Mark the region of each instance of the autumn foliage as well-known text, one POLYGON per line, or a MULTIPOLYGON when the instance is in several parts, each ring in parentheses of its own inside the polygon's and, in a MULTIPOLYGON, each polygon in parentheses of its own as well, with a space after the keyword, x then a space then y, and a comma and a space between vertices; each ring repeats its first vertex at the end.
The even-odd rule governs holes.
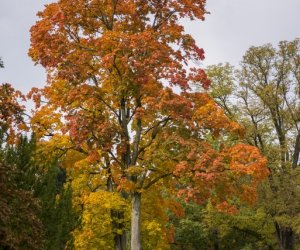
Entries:
MULTIPOLYGON (((38 15, 40 19, 31 29, 31 46, 29 54, 35 62, 44 66, 48 72, 47 85, 41 90, 34 89, 31 94, 38 105, 31 123, 39 138, 49 135, 53 138, 44 143, 64 154, 72 151, 81 154, 80 160, 70 165, 79 171, 81 188, 89 186, 91 195, 80 194, 82 204, 87 203, 87 210, 93 201, 98 199, 97 192, 118 192, 123 200, 133 199, 133 211, 139 214, 140 210, 135 210, 139 205, 141 194, 147 193, 153 185, 160 183, 169 188, 176 188, 180 195, 202 202, 213 196, 218 203, 224 204, 234 196, 252 202, 255 195, 255 188, 258 182, 267 176, 266 162, 256 148, 241 144, 234 145, 235 139, 242 134, 242 128, 236 123, 232 122, 206 93, 191 93, 192 86, 197 85, 205 89, 211 84, 202 68, 188 66, 193 62, 201 62, 204 58, 204 51, 197 46, 193 37, 186 33, 179 20, 183 18, 204 20, 205 10, 205 1, 172 1, 137 1, 61 0, 56 3, 50 4, 38 15)), ((124 233, 125 224, 112 222, 111 226, 115 227, 115 244, 119 244, 118 236, 124 233)), ((112 207, 112 214, 118 213, 122 220, 127 212, 112 207)), ((134 218, 132 214, 134 229, 139 228, 139 217, 134 218)), ((134 238, 132 245, 139 249, 139 239, 134 238)), ((132 236, 139 238, 137 230, 131 232, 132 236)))
POLYGON ((27 128, 23 114, 25 107, 19 103, 25 99, 21 92, 17 91, 9 84, 0 84, 0 191, 0 249, 18 249, 23 248, 36 249, 40 249, 42 245, 42 225, 37 215, 37 211, 39 211, 39 206, 37 201, 33 196, 32 192, 23 188, 24 183, 19 183, 17 178, 19 173, 18 164, 16 157, 14 163, 10 162, 8 154, 9 149, 13 148, 19 141, 21 133, 27 128))
POLYGON ((25 123, 23 119, 23 114, 25 107, 19 103, 21 100, 25 101, 25 97, 20 92, 15 90, 11 85, 6 83, 0 85, 0 134, 6 142, 13 143, 17 138, 17 134, 22 130, 26 129, 25 123))

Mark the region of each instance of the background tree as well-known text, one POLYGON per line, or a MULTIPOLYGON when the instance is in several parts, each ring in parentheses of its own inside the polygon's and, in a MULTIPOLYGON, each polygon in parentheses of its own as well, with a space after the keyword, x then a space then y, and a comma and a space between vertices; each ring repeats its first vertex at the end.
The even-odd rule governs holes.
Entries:
MULTIPOLYGON (((182 189, 181 194, 199 202, 214 194, 216 200, 226 207, 230 196, 236 195, 246 199, 254 196, 256 183, 267 175, 265 160, 255 148, 240 144, 235 146, 225 144, 211 143, 206 139, 210 133, 213 138, 226 134, 238 134, 240 130, 237 124, 230 121, 206 94, 188 92, 192 83, 208 87, 209 83, 203 69, 188 67, 190 61, 199 62, 204 59, 204 51, 196 45, 194 38, 184 32, 184 28, 180 23, 180 19, 203 20, 205 12, 205 0, 189 1, 109 1, 61 0, 56 3, 50 4, 39 14, 40 19, 31 29, 31 47, 29 53, 33 60, 46 68, 48 75, 47 86, 40 91, 35 89, 31 93, 36 100, 38 108, 32 121, 37 136, 51 135, 50 145, 63 153, 73 149, 85 157, 78 163, 88 176, 86 186, 92 185, 93 197, 98 197, 97 192, 119 192, 122 199, 131 200, 131 250, 141 249, 141 197, 156 183, 174 185, 175 180, 180 181, 182 189), (233 176, 243 181, 236 181, 236 189, 232 187, 233 176), (179 94, 174 91, 175 86, 181 90, 179 94), (46 103, 39 103, 41 95, 46 103)), ((113 231, 122 232, 114 236, 115 249, 127 249, 126 225, 112 221, 113 231)), ((111 207, 111 216, 123 221, 126 213, 111 207)))
POLYGON ((20 104, 21 100, 25 101, 25 98, 20 91, 16 91, 10 84, 5 83, 0 85, 0 135, 3 142, 14 143, 20 131, 26 129, 26 126, 23 117, 24 112, 25 108, 24 106, 20 104))
POLYGON ((36 214, 39 208, 37 200, 33 198, 32 193, 21 189, 10 179, 14 176, 14 171, 12 170, 12 166, 8 166, 1 160, 0 165, 1 191, 2 189, 0 200, 1 207, 0 234, 0 249, 41 249, 43 244, 42 229, 42 225, 36 214))
POLYGON ((71 192, 70 188, 62 189, 64 178, 59 178, 60 174, 57 173, 60 169, 57 165, 35 160, 37 151, 35 137, 28 138, 21 133, 28 130, 25 121, 25 107, 21 104, 25 99, 21 93, 8 84, 2 84, 0 87, 0 180, 1 191, 0 200, 0 249, 65 249, 66 242, 71 241, 70 232, 73 228, 75 224, 76 218, 72 212, 71 199, 71 192))
POLYGON ((65 178, 63 171, 55 163, 40 162, 35 160, 36 146, 34 138, 28 141, 27 137, 20 136, 16 145, 6 145, 1 151, 1 164, 3 171, 1 176, 8 179, 2 182, 4 187, 2 194, 6 201, 7 205, 2 205, 5 212, 5 206, 9 206, 10 216, 3 225, 3 230, 9 232, 9 236, 5 236, 11 240, 8 246, 12 249, 65 249, 65 245, 72 246, 72 239, 71 232, 75 227, 78 218, 74 211, 72 204, 72 191, 67 183, 64 189, 65 178))
POLYGON ((289 42, 285 41, 280 42, 277 49, 269 44, 258 47, 251 47, 245 54, 239 70, 234 75, 232 66, 228 64, 208 67, 208 74, 216 85, 212 87, 212 94, 218 103, 233 117, 244 124, 246 131, 245 139, 249 143, 258 147, 268 158, 270 171, 269 182, 264 187, 261 193, 261 203, 268 215, 272 216, 278 238, 280 249, 294 249, 297 237, 294 232, 298 232, 298 215, 299 207, 297 203, 299 192, 297 187, 299 180, 299 116, 300 112, 299 91, 299 68, 300 58, 299 53, 300 43, 299 38, 289 42))
POLYGON ((18 141, 20 129, 26 127, 23 118, 24 107, 19 104, 19 97, 23 98, 20 92, 16 91, 8 84, 1 84, 0 87, 0 184, 1 188, 0 203, 0 249, 40 249, 43 243, 42 230, 42 226, 36 212, 39 210, 38 202, 33 196, 31 190, 26 189, 24 183, 18 181, 21 173, 18 167, 18 161, 14 162, 10 161, 8 150, 9 145, 18 141))
POLYGON ((42 221, 44 229, 44 248, 48 250, 65 249, 73 249, 73 239, 72 232, 78 224, 78 216, 73 206, 72 197, 73 191, 71 185, 71 183, 66 180, 65 171, 57 165, 57 159, 52 159, 52 162, 44 162, 43 164, 35 162, 37 168, 35 173, 40 175, 35 184, 35 196, 39 199, 41 207, 41 211, 39 215, 41 221, 42 221))

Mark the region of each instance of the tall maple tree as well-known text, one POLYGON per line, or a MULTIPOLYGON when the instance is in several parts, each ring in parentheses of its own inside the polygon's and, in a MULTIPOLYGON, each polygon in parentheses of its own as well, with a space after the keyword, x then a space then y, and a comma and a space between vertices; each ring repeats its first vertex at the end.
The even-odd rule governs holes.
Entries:
MULTIPOLYGON (((204 20, 205 11, 205 0, 188 1, 156 0, 147 1, 137 0, 120 1, 116 0, 61 0, 56 3, 47 5, 43 11, 38 13, 40 19, 31 29, 31 46, 29 54, 35 62, 44 66, 48 72, 47 86, 41 90, 33 89, 31 94, 36 101, 37 107, 32 122, 36 135, 42 137, 49 134, 52 138, 48 143, 63 153, 69 150, 75 150, 81 153, 84 159, 77 165, 87 169, 87 185, 96 184, 92 187, 93 193, 104 189, 110 192, 119 192, 123 199, 132 199, 131 220, 131 250, 141 249, 140 226, 142 193, 158 182, 180 183, 180 194, 200 202, 214 194, 222 209, 230 209, 228 201, 233 194, 243 198, 254 197, 255 187, 258 181, 266 176, 265 160, 255 148, 241 144, 232 146, 220 143, 214 139, 227 132, 232 135, 240 133, 241 129, 239 125, 229 120, 208 95, 200 93, 189 93, 191 83, 207 88, 210 83, 202 69, 195 67, 189 67, 189 61, 198 62, 204 59, 204 51, 197 46, 192 36, 185 33, 180 20, 184 18, 204 20), (237 178, 236 185, 231 185, 237 178)), ((114 236, 115 249, 126 249, 126 235, 123 223, 112 223, 119 233, 114 236)), ((111 214, 122 220, 123 213, 112 208, 111 214)))

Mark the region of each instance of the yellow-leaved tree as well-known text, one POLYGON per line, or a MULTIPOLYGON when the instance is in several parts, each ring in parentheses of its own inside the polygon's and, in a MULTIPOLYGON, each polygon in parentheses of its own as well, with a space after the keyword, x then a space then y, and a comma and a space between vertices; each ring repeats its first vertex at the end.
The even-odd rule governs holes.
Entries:
MULTIPOLYGON (((191 84, 197 84, 207 88, 209 84, 205 73, 201 68, 188 66, 190 61, 199 62, 204 59, 204 51, 197 46, 193 37, 185 32, 180 20, 185 17, 194 20, 204 20, 205 11, 205 0, 187 1, 130 0, 126 1, 72 0, 60 0, 55 3, 47 5, 43 11, 38 14, 40 19, 31 29, 31 47, 29 53, 33 60, 46 68, 48 74, 47 85, 41 90, 34 89, 31 93, 38 105, 32 121, 34 130, 42 137, 48 135, 56 140, 68 138, 67 142, 56 148, 63 153, 73 150, 81 153, 83 158, 73 166, 80 169, 78 187, 82 187, 81 191, 81 202, 86 203, 83 222, 96 223, 102 215, 96 214, 91 217, 90 213, 96 212, 95 204, 101 204, 101 197, 116 203, 108 206, 115 249, 127 249, 127 210, 119 210, 125 203, 131 201, 130 218, 131 250, 141 250, 141 202, 146 193, 160 191, 151 189, 153 185, 176 183, 180 194, 200 202, 212 196, 224 207, 230 206, 229 201, 231 196, 238 196, 252 201, 258 181, 266 177, 268 172, 265 166, 266 161, 256 148, 240 144, 236 145, 216 144, 206 139, 210 136, 215 139, 225 134, 235 137, 241 130, 240 126, 227 118, 222 110, 206 94, 189 92, 191 84), (89 188, 92 192, 85 194, 85 188, 89 188), (180 89, 180 93, 174 91, 175 86, 180 89)), ((85 230, 88 236, 97 234, 97 227, 93 227, 92 231, 85 230)), ((147 225, 155 231, 155 222, 152 218, 147 225)), ((101 240, 94 244, 103 244, 101 240)))

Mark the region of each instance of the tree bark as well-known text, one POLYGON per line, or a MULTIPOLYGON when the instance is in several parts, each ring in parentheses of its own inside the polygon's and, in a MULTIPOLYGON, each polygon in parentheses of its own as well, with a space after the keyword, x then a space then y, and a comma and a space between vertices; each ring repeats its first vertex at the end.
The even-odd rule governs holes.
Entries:
MULTIPOLYGON (((122 230, 122 234, 119 234, 115 232, 114 239, 114 246, 115 250, 127 250, 127 235, 125 229, 124 223, 122 221, 121 223, 117 222, 123 219, 124 219, 124 213, 121 211, 111 210, 112 226, 113 231, 122 230)), ((107 181, 107 189, 109 192, 113 192, 113 182, 112 180, 110 168, 108 168, 108 172, 110 175, 107 181)))
POLYGON ((293 162, 292 164, 293 168, 296 168, 298 165, 300 150, 300 132, 298 132, 298 135, 297 135, 295 144, 293 158, 293 162))
POLYGON ((114 242, 115 250, 122 250, 121 239, 120 235, 121 237, 121 235, 116 234, 114 238, 114 242))
POLYGON ((131 217, 132 215, 131 222, 131 250, 141 250, 141 193, 135 192, 132 195, 132 208, 131 217))
MULTIPOLYGON (((115 250, 127 250, 127 237, 124 225, 123 223, 112 222, 113 229, 116 230, 122 230, 122 234, 115 233, 114 240, 114 246, 115 250)), ((123 212, 111 211, 112 218, 115 219, 120 219, 124 218, 124 216, 123 212)))
POLYGON ((292 229, 293 228, 286 227, 282 227, 276 222, 275 221, 276 232, 280 248, 280 250, 294 250, 294 233, 292 229))
POLYGON ((123 234, 119 235, 115 235, 114 242, 115 246, 115 250, 127 250, 127 239, 126 234, 124 231, 123 234))

